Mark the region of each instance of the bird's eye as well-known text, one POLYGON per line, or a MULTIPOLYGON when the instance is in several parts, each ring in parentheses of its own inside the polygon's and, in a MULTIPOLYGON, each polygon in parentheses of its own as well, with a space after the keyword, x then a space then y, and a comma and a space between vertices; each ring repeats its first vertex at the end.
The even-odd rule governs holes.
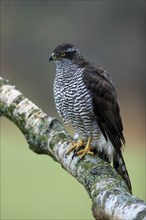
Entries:
POLYGON ((64 57, 65 56, 65 52, 61 52, 61 56, 64 57))

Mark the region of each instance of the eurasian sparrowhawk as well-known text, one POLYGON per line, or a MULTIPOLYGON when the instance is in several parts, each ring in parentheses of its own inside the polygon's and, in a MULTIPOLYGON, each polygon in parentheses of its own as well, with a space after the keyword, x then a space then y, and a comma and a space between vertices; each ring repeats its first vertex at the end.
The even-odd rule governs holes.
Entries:
POLYGON ((114 167, 126 182, 131 193, 131 185, 130 180, 122 154, 122 146, 126 143, 123 134, 123 127, 116 92, 111 78, 105 69, 101 66, 95 65, 84 58, 79 51, 74 45, 68 43, 64 43, 55 48, 49 59, 55 61, 56 65, 56 75, 54 83, 54 97, 58 113, 66 124, 70 122, 79 137, 78 143, 73 143, 71 148, 66 152, 68 153, 74 149, 76 149, 78 157, 82 158, 87 154, 93 154, 93 148, 107 161, 111 163, 112 162, 114 167))

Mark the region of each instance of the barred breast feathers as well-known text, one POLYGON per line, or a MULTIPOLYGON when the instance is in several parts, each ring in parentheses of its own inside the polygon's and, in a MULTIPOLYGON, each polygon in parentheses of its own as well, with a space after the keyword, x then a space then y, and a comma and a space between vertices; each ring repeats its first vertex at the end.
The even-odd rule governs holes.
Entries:
POLYGON ((55 101, 58 113, 62 117, 63 121, 67 124, 71 119, 71 112, 73 111, 73 107, 75 99, 75 98, 77 95, 79 81, 77 81, 81 76, 81 69, 77 68, 77 66, 72 64, 71 61, 67 60, 65 62, 59 61, 56 62, 56 75, 54 83, 54 93, 55 101))

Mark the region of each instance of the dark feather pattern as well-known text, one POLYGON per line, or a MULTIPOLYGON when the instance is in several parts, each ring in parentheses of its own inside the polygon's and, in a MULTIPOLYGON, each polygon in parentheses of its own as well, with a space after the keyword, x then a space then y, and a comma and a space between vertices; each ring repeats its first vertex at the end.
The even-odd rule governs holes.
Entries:
POLYGON ((90 64, 89 66, 87 65, 84 70, 83 77, 84 82, 91 94, 93 98, 92 100, 94 112, 96 116, 97 122, 100 129, 106 140, 110 140, 112 144, 115 149, 115 152, 113 158, 113 166, 126 182, 128 186, 130 192, 132 193, 132 189, 130 180, 129 176, 122 154, 121 149, 124 144, 125 146, 125 139, 123 135, 123 127, 121 118, 120 113, 120 111, 117 99, 117 95, 115 90, 111 79, 107 72, 102 67, 96 66, 90 64))
POLYGON ((97 67, 92 66, 92 69, 90 65, 90 68, 86 67, 84 70, 83 80, 92 95, 93 99, 93 101, 94 111, 97 118, 98 124, 105 138, 110 140, 117 152, 120 152, 121 150, 122 145, 125 144, 125 140, 123 134, 123 127, 120 115, 118 102, 117 101, 117 95, 110 77, 109 76, 104 69, 102 70, 97 67))

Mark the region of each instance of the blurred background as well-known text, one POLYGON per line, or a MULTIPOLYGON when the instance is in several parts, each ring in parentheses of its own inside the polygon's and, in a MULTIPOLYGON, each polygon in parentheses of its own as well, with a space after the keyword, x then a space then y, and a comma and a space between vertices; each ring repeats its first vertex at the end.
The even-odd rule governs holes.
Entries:
MULTIPOLYGON (((52 116, 59 118, 56 111, 53 98, 53 82, 55 75, 55 65, 52 63, 48 63, 48 58, 54 48, 60 43, 69 42, 75 44, 86 58, 95 63, 103 65, 109 72, 112 77, 117 90, 124 127, 124 133, 126 140, 126 149, 124 152, 124 156, 131 179, 133 188, 133 194, 146 201, 146 178, 145 126, 145 5, 145 1, 42 1, 10 1, 6 0, 1 2, 1 72, 3 77, 10 80, 10 83, 14 85, 45 112, 52 116)), ((25 139, 16 126, 7 119, 3 118, 1 120, 1 219, 69 219, 93 219, 91 212, 91 202, 85 190, 78 182, 49 157, 35 154, 28 149, 28 145, 25 139)), ((66 127, 70 134, 73 134, 73 129, 70 127, 66 127)))

